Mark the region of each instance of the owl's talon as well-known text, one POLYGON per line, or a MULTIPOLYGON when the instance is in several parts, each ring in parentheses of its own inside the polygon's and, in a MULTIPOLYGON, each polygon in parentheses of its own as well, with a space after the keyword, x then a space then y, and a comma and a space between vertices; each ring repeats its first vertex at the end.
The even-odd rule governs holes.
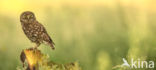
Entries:
POLYGON ((36 46, 32 48, 35 50, 38 48, 36 46))
POLYGON ((52 50, 56 50, 54 49, 56 48, 52 47, 51 46, 52 50))

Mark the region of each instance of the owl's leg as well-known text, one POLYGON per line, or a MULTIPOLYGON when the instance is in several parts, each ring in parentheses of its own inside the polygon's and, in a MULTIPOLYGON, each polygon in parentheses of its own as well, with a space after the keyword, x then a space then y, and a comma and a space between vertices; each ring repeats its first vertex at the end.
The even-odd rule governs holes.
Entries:
POLYGON ((39 48, 40 44, 41 43, 36 43, 35 47, 33 48, 36 49, 37 49, 38 46, 39 48))

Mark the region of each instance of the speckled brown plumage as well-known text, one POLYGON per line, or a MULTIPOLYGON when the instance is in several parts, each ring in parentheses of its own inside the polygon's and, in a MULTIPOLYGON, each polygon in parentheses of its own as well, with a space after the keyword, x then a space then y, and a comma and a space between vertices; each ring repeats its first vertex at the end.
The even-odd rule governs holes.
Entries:
POLYGON ((43 25, 39 23, 36 19, 35 14, 34 16, 33 12, 27 11, 25 12, 23 12, 20 17, 20 21, 22 25, 22 28, 25 34, 28 38, 30 40, 32 41, 30 42, 36 43, 36 46, 34 47, 38 47, 41 43, 44 43, 50 45, 53 50, 54 48, 54 43, 48 34, 46 30, 43 25))

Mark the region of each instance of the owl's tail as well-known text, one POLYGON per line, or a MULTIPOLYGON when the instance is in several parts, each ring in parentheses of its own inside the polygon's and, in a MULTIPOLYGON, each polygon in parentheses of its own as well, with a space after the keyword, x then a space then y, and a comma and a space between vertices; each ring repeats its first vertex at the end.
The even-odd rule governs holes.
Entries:
POLYGON ((55 45, 54 43, 50 43, 50 47, 54 50, 55 50, 54 44, 55 45))

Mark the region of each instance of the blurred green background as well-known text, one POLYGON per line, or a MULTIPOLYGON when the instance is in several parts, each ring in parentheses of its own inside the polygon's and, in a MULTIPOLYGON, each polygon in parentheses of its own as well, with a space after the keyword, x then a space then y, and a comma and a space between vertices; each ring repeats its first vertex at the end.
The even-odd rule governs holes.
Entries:
POLYGON ((37 20, 41 23, 46 27, 47 31, 52 38, 56 45, 55 46, 56 48, 54 52, 49 47, 45 45, 40 45, 39 49, 46 54, 48 54, 51 60, 57 63, 67 63, 75 61, 78 61, 83 70, 112 70, 113 66, 120 65, 123 63, 122 58, 125 58, 129 60, 132 58, 138 59, 139 58, 145 60, 155 60, 156 56, 156 20, 156 1, 152 0, 93 0, 85 0, 87 1, 79 0, 47 0, 0 0, 0 70, 16 70, 17 66, 22 66, 22 64, 19 57, 22 50, 28 48, 32 47, 33 45, 24 34, 21 27, 19 16, 24 11, 31 11, 35 13, 37 20))

